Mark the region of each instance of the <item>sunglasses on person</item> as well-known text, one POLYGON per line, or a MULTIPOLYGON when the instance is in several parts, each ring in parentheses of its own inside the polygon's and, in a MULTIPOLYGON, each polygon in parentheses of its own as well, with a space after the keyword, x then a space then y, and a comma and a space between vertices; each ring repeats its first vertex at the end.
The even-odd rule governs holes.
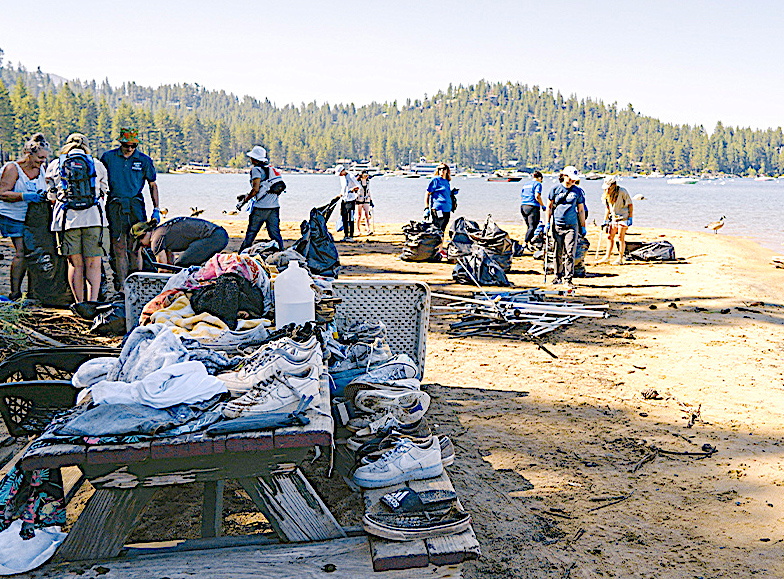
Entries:
POLYGON ((121 147, 131 149, 135 149, 138 145, 135 143, 123 143, 122 142, 121 147))

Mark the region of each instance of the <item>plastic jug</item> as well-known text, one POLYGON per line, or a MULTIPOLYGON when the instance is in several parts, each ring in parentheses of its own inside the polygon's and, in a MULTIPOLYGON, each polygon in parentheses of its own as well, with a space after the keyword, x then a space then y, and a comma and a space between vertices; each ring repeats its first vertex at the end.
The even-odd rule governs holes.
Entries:
POLYGON ((311 286, 311 279, 307 271, 301 267, 297 261, 292 260, 284 271, 275 278, 274 285, 275 325, 279 329, 290 323, 300 324, 315 320, 315 307, 314 292, 311 286))

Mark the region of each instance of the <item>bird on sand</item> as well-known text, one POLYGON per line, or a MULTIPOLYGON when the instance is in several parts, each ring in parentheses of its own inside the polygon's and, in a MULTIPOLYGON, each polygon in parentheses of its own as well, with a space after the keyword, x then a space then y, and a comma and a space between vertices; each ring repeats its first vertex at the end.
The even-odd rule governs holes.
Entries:
POLYGON ((641 194, 638 194, 633 197, 633 200, 645 200, 646 198, 645 196, 641 194))
POLYGON ((725 218, 725 216, 722 216, 718 221, 710 223, 705 226, 705 228, 712 229, 716 235, 717 233, 718 235, 718 230, 723 227, 725 218))
POLYGON ((197 208, 199 207, 191 207, 191 217, 196 217, 203 213, 205 211, 202 209, 197 208))
POLYGON ((237 215, 238 213, 239 212, 235 210, 229 211, 223 210, 222 213, 228 215, 237 215))

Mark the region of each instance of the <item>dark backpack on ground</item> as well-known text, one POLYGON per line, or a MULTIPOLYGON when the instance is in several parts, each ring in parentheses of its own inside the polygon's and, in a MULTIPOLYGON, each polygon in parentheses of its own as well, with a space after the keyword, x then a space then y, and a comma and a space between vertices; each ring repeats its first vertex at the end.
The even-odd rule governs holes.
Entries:
POLYGON ((338 252, 333 239, 327 228, 326 222, 335 206, 336 199, 323 207, 311 209, 309 220, 304 220, 300 225, 302 237, 292 246, 294 250, 306 258, 308 268, 311 273, 327 277, 337 278, 340 265, 338 252))
POLYGON ((676 260, 674 247, 669 241, 656 241, 644 245, 638 249, 630 252, 629 255, 632 259, 644 261, 672 261, 676 260))
POLYGON ((511 285, 506 276, 502 268, 482 247, 474 246, 472 253, 470 256, 460 258, 453 270, 452 275, 454 281, 461 284, 476 285, 476 282, 483 286, 500 286, 507 287, 511 285))

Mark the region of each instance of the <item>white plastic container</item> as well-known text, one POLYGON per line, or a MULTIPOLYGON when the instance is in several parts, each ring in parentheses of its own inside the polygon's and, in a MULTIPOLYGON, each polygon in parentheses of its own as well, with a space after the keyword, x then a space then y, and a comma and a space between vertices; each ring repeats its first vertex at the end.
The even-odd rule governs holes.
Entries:
POLYGON ((275 324, 278 329, 290 323, 301 324, 315 320, 315 299, 314 292, 311 286, 311 279, 307 271, 301 267, 297 261, 292 260, 284 271, 274 279, 275 324))

